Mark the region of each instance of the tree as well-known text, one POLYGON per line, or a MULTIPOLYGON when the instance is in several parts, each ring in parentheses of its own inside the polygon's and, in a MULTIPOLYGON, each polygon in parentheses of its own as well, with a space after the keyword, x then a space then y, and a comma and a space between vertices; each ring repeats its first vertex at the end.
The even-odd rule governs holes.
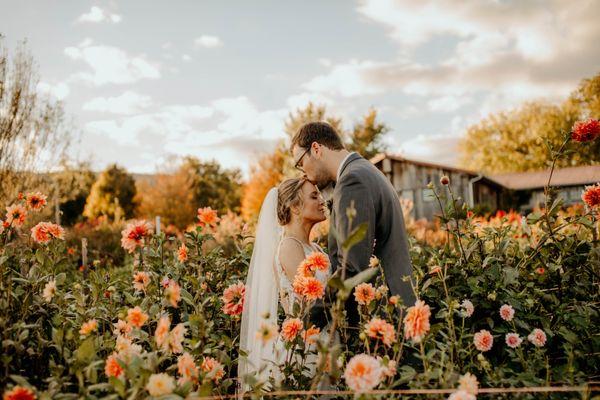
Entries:
POLYGON ((134 199, 136 192, 135 180, 127 171, 114 164, 103 171, 93 185, 85 204, 84 215, 88 218, 93 218, 104 215, 110 218, 117 220, 123 217, 128 218, 132 217, 135 206, 134 199))
POLYGON ((25 42, 19 45, 14 56, 10 58, 0 36, 0 183, 0 202, 5 202, 15 197, 17 192, 33 189, 48 191, 47 186, 41 184, 45 182, 37 172, 50 169, 63 159, 69 142, 69 135, 64 126, 62 105, 38 94, 37 89, 38 79, 33 59, 27 50, 25 42))
POLYGON ((367 159, 369 159, 378 154, 385 151, 385 147, 381 142, 382 137, 390 130, 385 124, 377 121, 377 111, 374 109, 370 109, 360 122, 354 125, 352 131, 348 133, 349 142, 347 146, 348 150, 357 152, 367 159))
MULTIPOLYGON (((547 142, 555 148, 560 146, 566 133, 569 133, 573 124, 579 120, 590 118, 600 118, 600 74, 590 79, 583 80, 578 88, 563 103, 556 105, 543 102, 529 102, 514 110, 492 114, 479 123, 468 128, 466 136, 461 142, 462 157, 461 162, 464 167, 486 173, 496 173, 538 170, 546 168, 551 158, 547 142)), ((595 164, 600 163, 600 141, 583 144, 573 143, 574 152, 569 156, 558 160, 557 167, 562 167, 595 164)))
POLYGON ((96 174, 90 168, 89 163, 82 163, 72 166, 64 163, 61 171, 52 175, 53 187, 53 191, 59 200, 59 206, 61 213, 61 223, 64 225, 71 225, 77 221, 82 215, 85 207, 87 198, 96 179, 96 174))
POLYGON ((216 210, 221 214, 231 211, 239 212, 241 193, 241 175, 238 169, 230 170, 223 169, 216 161, 203 162, 193 157, 186 157, 174 168, 167 168, 175 170, 156 174, 151 179, 138 182, 137 211, 138 215, 149 218, 159 215, 165 224, 173 224, 179 228, 184 228, 196 221, 196 212, 199 207, 210 207, 216 210))
POLYGON ((147 219, 151 219, 155 216, 161 216, 161 220, 165 225, 172 224, 182 229, 194 222, 197 208, 192 187, 192 178, 186 169, 182 168, 178 168, 174 173, 159 173, 147 180, 139 180, 137 183, 137 201, 138 205, 137 214, 147 219))
POLYGON ((228 211, 239 212, 242 191, 241 178, 241 172, 237 169, 225 169, 216 161, 201 161, 194 157, 187 156, 183 161, 181 168, 187 171, 191 180, 191 184, 194 195, 194 200, 197 207, 210 207, 222 213, 226 213, 228 211))
POLYGON ((262 203, 268 192, 271 188, 279 184, 284 177, 284 167, 289 158, 282 146, 280 146, 273 153, 267 154, 261 157, 256 165, 252 166, 249 180, 244 187, 243 192, 241 208, 242 217, 247 221, 251 221, 258 216, 262 203))
POLYGON ((334 127, 340 134, 344 135, 341 119, 331 115, 328 113, 325 105, 316 105, 310 101, 304 108, 297 108, 295 111, 288 114, 288 118, 285 122, 285 131, 291 140, 300 127, 305 124, 311 122, 325 121, 334 127))

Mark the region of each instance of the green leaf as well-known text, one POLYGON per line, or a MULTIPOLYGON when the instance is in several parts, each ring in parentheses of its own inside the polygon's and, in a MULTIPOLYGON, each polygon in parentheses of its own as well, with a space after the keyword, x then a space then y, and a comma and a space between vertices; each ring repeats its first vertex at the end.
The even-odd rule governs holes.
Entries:
POLYGON ((32 387, 31 386, 25 377, 18 375, 10 375, 10 378, 16 383, 22 386, 28 387, 32 387))
POLYGON ((349 236, 344 242, 342 246, 343 250, 347 251, 351 249, 355 245, 364 239, 366 235, 368 227, 368 224, 365 222, 356 227, 349 236))
POLYGON ((518 279, 519 273, 517 269, 510 267, 505 267, 503 271, 504 273, 504 284, 507 286, 512 285, 518 283, 518 279))
POLYGON ((41 248, 37 250, 35 255, 37 260, 39 264, 43 265, 44 263, 44 254, 41 248))
POLYGON ((122 397, 125 397, 125 393, 126 389, 125 387, 125 383, 119 379, 113 376, 109 377, 109 382, 113 387, 118 394, 122 397))
POLYGON ((344 286, 346 290, 351 291, 353 288, 361 283, 370 281, 379 271, 377 268, 369 268, 352 277, 345 280, 344 282, 344 286))
POLYGON ((92 360, 95 354, 94 337, 89 337, 83 341, 79 347, 76 352, 76 360, 87 363, 92 360))
POLYGON ((57 275, 55 279, 57 285, 63 285, 66 279, 66 274, 63 272, 57 275))
POLYGON ((334 288, 341 290, 345 289, 344 284, 344 283, 339 276, 333 276, 329 279, 328 284, 328 286, 334 288))

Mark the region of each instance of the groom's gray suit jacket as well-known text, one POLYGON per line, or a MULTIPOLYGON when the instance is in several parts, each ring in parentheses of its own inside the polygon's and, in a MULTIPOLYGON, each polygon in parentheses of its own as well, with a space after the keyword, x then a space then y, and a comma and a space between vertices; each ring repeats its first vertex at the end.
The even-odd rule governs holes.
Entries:
MULTIPOLYGON (((412 265, 409 253, 407 235, 402 211, 397 193, 388 179, 369 161, 355 153, 348 157, 342 167, 334 189, 331 216, 331 224, 338 233, 338 240, 330 232, 328 245, 333 271, 340 267, 342 260, 342 244, 348 235, 348 223, 347 210, 353 201, 356 214, 352 222, 353 229, 365 221, 368 226, 366 237, 352 248, 346 258, 346 276, 350 277, 368 268, 371 255, 377 256, 382 264, 386 281, 392 295, 400 295, 406 305, 413 305, 415 299, 410 282, 403 281, 403 277, 412 275, 412 265)), ((351 303, 355 296, 350 295, 351 303)), ((356 305, 348 304, 350 308, 356 305)))

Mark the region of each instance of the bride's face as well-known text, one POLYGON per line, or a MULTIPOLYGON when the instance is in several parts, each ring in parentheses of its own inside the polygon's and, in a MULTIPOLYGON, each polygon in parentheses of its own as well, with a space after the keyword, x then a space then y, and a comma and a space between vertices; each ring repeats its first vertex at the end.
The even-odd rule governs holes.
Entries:
POLYGON ((308 181, 302 185, 300 196, 302 196, 303 204, 302 208, 300 212, 300 217, 304 220, 308 220, 317 223, 326 219, 325 207, 325 203, 319 191, 315 185, 308 181))

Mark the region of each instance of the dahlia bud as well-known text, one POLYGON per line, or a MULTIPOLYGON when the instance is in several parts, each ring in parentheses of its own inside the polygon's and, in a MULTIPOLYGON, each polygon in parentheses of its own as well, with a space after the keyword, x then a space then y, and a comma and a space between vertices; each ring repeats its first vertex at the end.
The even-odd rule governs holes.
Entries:
POLYGON ((360 340, 364 341, 365 339, 366 341, 366 334, 363 332, 362 331, 359 335, 360 340))
POLYGON ((448 176, 445 175, 440 178, 440 183, 443 185, 448 185, 450 181, 448 176))

